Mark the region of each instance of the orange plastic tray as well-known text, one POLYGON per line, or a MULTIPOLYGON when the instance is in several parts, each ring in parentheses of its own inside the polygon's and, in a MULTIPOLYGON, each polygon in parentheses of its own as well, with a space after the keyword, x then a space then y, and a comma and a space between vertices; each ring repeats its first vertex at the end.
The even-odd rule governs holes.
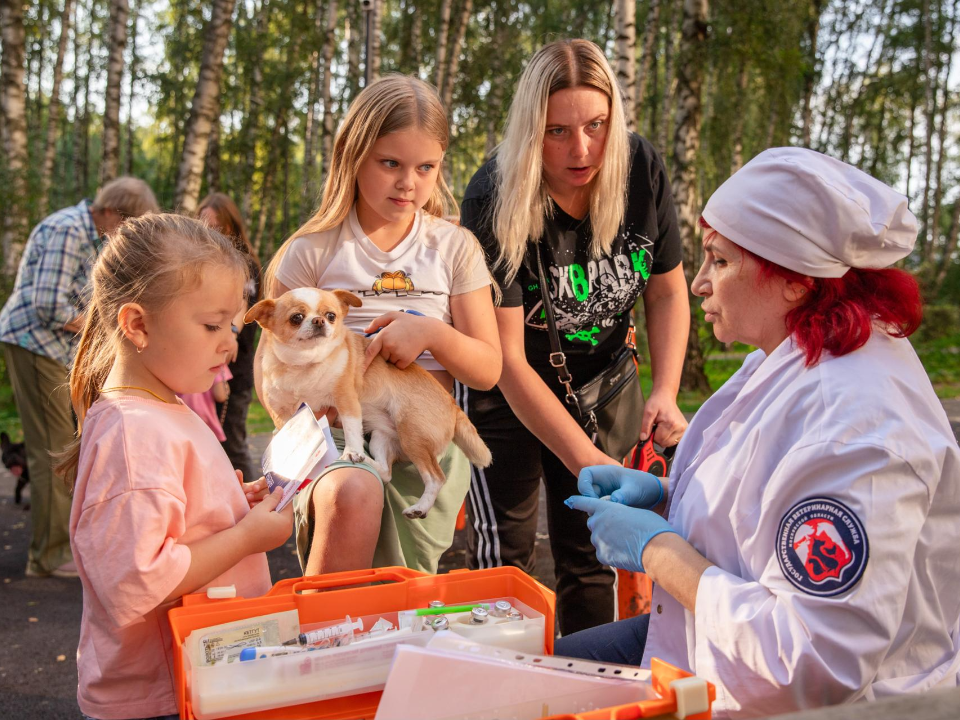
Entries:
MULTIPOLYGON (((358 616, 425 606, 431 600, 440 600, 450 605, 488 597, 514 597, 545 616, 544 654, 552 654, 555 598, 554 593, 515 567, 504 567, 472 571, 456 570, 444 575, 430 575, 400 567, 390 567, 284 580, 277 584, 263 597, 211 600, 203 593, 184 596, 182 607, 170 610, 169 615, 174 645, 175 683, 181 719, 195 720, 187 690, 181 654, 182 643, 193 630, 265 614, 297 609, 302 624, 342 619, 346 615, 358 616), (321 590, 316 593, 303 595, 303 590, 321 590)), ((371 718, 375 715, 381 692, 374 692, 235 716, 242 719, 335 720, 371 718)))
MULTIPOLYGON (((691 674, 653 657, 651 661, 652 683, 655 692, 661 695, 661 699, 628 704, 581 713, 550 716, 541 720, 633 720, 637 718, 650 718, 677 713, 676 693, 670 688, 670 684, 676 680, 691 677, 691 674)), ((688 716, 686 720, 710 720, 713 712, 709 711, 688 716)), ((716 698, 716 687, 708 681, 707 686, 711 707, 716 698)))

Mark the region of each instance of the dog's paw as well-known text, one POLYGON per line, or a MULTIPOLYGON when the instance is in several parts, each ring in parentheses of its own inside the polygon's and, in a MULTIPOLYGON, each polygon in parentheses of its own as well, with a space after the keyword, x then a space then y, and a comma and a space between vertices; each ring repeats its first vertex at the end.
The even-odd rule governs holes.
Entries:
POLYGON ((362 463, 369 462, 369 460, 365 454, 361 452, 358 452, 346 446, 339 460, 355 463, 362 463))
POLYGON ((421 519, 425 518, 429 510, 429 507, 424 507, 420 502, 407 508, 402 511, 403 515, 408 519, 421 519))
POLYGON ((392 466, 381 462, 374 461, 374 465, 379 473, 382 482, 387 483, 392 480, 392 466))

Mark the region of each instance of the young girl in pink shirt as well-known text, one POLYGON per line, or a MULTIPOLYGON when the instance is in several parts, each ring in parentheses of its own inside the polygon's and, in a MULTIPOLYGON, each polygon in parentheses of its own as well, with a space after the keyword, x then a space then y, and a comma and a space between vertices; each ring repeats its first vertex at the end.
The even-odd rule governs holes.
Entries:
POLYGON ((267 496, 262 479, 242 486, 217 440, 196 414, 176 399, 176 393, 202 393, 211 386, 233 341, 230 323, 242 304, 247 263, 228 240, 197 221, 173 215, 149 215, 127 221, 112 236, 93 267, 91 299, 70 380, 71 395, 80 426, 77 441, 64 452, 58 468, 74 489, 70 526, 71 544, 83 586, 83 614, 78 655, 78 703, 85 716, 102 720, 164 717, 178 712, 173 683, 172 642, 166 612, 186 594, 211 586, 236 584, 240 596, 261 596, 271 585, 265 552, 282 544, 292 532, 292 509, 274 512, 280 495, 267 496))

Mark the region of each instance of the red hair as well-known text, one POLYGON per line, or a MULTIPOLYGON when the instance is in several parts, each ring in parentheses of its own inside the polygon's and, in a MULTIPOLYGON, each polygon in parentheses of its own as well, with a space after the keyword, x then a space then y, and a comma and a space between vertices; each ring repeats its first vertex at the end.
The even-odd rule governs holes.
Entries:
MULTIPOLYGON (((782 278, 788 282, 799 284, 807 290, 805 302, 789 311, 785 318, 787 330, 805 355, 807 367, 817 364, 825 350, 837 358, 858 349, 867 342, 877 322, 888 335, 900 338, 907 337, 917 330, 922 320, 922 299, 917 281, 907 272, 897 269, 862 269, 852 268, 840 278, 815 278, 790 270, 758 256, 746 249, 740 248, 744 254, 758 262, 762 279, 782 278)), ((701 216, 699 223, 703 229, 712 229, 701 216)))

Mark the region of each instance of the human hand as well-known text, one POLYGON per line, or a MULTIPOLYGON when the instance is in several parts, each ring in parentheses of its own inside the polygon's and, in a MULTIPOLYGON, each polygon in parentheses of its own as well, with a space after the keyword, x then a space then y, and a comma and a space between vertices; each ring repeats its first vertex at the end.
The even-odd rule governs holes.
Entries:
POLYGON ((242 483, 242 471, 236 470, 237 474, 241 481, 245 496, 249 506, 251 508, 260 503, 268 494, 268 487, 264 476, 253 482, 247 483, 242 483))
POLYGON ((602 465, 584 468, 580 473, 578 480, 578 490, 584 497, 595 498, 609 496, 610 501, 636 508, 651 509, 663 501, 664 493, 663 486, 659 478, 649 473, 611 465, 602 465))
POLYGON ((247 549, 247 554, 269 551, 281 545, 290 537, 293 526, 293 502, 279 512, 274 512, 283 495, 283 488, 277 487, 272 493, 268 494, 247 513, 236 526, 247 549))
POLYGON ((366 351, 364 371, 378 354, 400 369, 404 369, 417 359, 431 344, 435 324, 442 321, 417 314, 397 311, 384 314, 373 320, 364 332, 368 334, 376 333, 366 351))
POLYGON ((596 549, 598 561, 606 565, 634 572, 644 572, 643 555, 647 544, 656 536, 663 533, 678 533, 662 516, 649 510, 634 508, 617 503, 583 496, 572 496, 564 502, 569 508, 589 513, 587 526, 591 533, 591 541, 596 549))
POLYGON ((687 427, 688 423, 676 403, 676 398, 669 393, 653 391, 645 403, 641 427, 640 441, 645 442, 655 428, 654 441, 663 448, 674 446, 679 443, 687 427))

